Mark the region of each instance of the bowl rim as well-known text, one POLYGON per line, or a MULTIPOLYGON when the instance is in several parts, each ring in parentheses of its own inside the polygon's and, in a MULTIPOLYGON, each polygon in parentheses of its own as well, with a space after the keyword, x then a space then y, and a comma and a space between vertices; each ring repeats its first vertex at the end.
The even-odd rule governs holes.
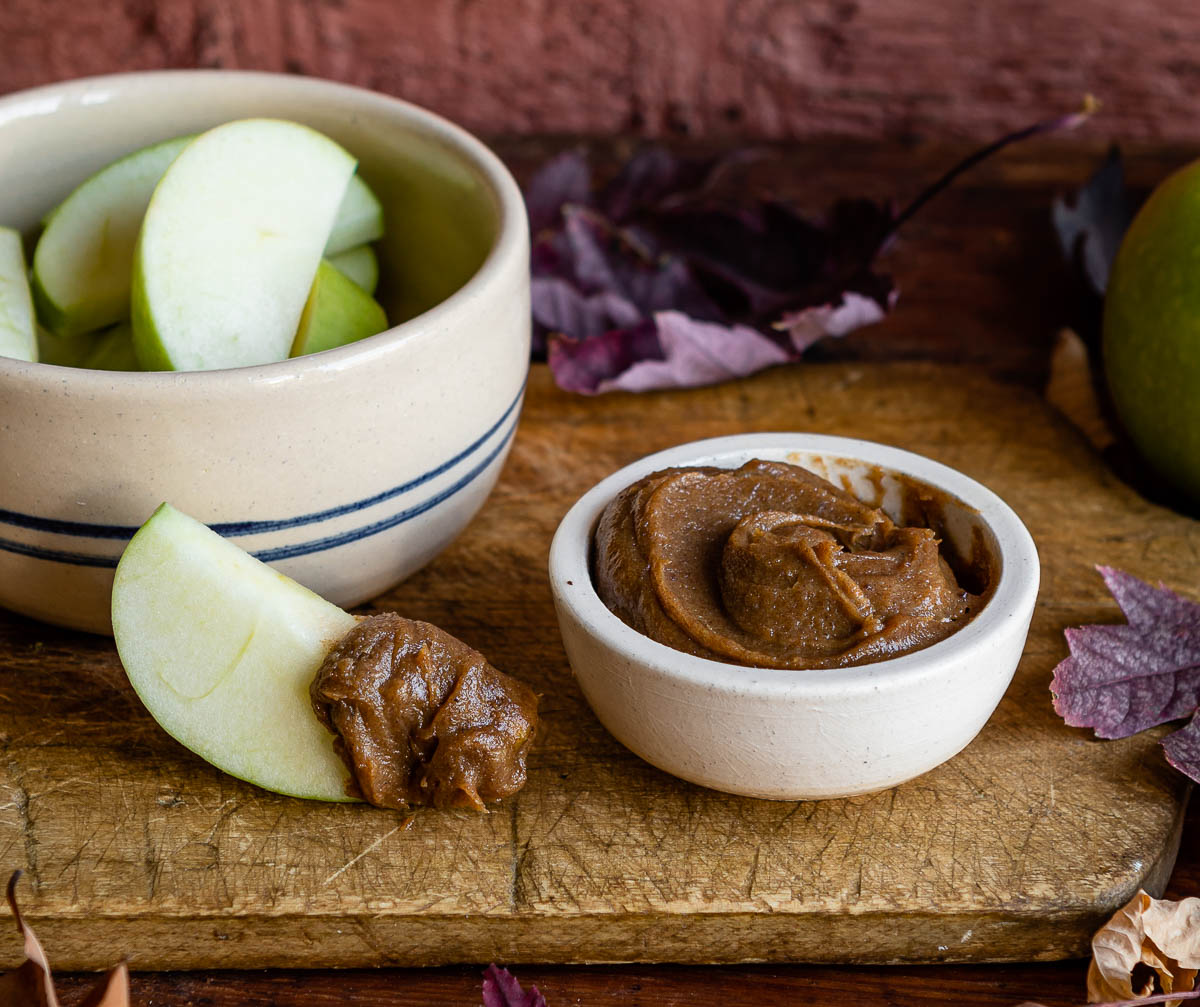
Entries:
POLYGON ((567 607, 590 636, 643 670, 666 679, 730 696, 796 699, 800 695, 812 699, 917 687, 922 681, 955 672, 1015 620, 1032 611, 1040 585, 1040 566, 1034 540, 1016 513, 993 491, 957 470, 916 453, 880 443, 846 437, 800 432, 772 432, 718 437, 681 444, 644 457, 612 473, 581 496, 562 519, 551 543, 548 570, 555 603, 567 607), (994 593, 976 617, 955 633, 921 650, 868 664, 836 669, 776 669, 732 664, 680 652, 634 630, 608 609, 600 599, 592 579, 589 559, 594 528, 604 507, 622 489, 655 470, 675 466, 708 465, 734 467, 766 452, 782 457, 791 452, 803 452, 865 462, 929 483, 976 511, 994 535, 1001 571, 994 593))
MULTIPOLYGON (((309 373, 335 371, 377 361, 414 337, 444 328, 456 313, 502 279, 513 258, 524 255, 528 246, 527 214, 521 190, 505 165, 489 147, 461 126, 408 101, 368 89, 322 78, 253 70, 194 69, 169 69, 88 76, 26 89, 0 96, 0 130, 27 105, 34 116, 53 114, 47 103, 81 98, 100 88, 152 89, 168 102, 172 89, 214 85, 236 91, 258 82, 299 94, 338 96, 382 115, 392 115, 460 158, 487 187, 496 211, 496 235, 486 256, 466 282, 442 301, 423 312, 366 339, 318 353, 250 366, 188 371, 117 371, 70 367, 0 356, 0 381, 39 383, 55 377, 82 393, 135 390, 142 394, 179 394, 182 386, 193 386, 201 392, 232 380, 258 385, 295 380, 309 373)), ((116 91, 105 99, 100 105, 120 96, 116 91)))

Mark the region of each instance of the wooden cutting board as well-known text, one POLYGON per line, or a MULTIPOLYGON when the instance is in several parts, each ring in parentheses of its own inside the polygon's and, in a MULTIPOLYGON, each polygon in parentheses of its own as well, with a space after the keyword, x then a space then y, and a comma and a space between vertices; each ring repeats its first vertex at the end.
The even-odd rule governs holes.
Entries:
MULTIPOLYGON (((1200 553, 1200 524, 1151 505, 1120 484, 1036 396, 962 368, 893 365, 790 367, 722 387, 678 393, 584 399, 555 391, 543 366, 534 368, 518 437, 499 487, 467 532, 433 564, 376 604, 440 624, 540 691, 544 724, 525 790, 490 813, 424 812, 406 830, 402 816, 368 807, 310 803, 269 794, 210 769, 157 728, 128 688, 111 642, 0 614, 0 869, 25 868, 22 903, 58 968, 106 967, 125 953, 137 969, 516 962, 944 961, 1047 959, 1081 954, 1095 925, 1139 888, 1160 889, 1175 860, 1187 787, 1161 756, 1156 733, 1112 743, 1064 726, 1053 712, 1048 687, 1052 667, 1064 656, 1063 627, 1119 617, 1092 566, 1103 562, 1193 592, 1200 553), (687 440, 751 430, 806 430, 877 439, 929 455, 989 484, 1029 525, 1044 563, 1041 595, 1022 665, 998 712, 971 746, 940 768, 898 789, 845 801, 777 803, 732 797, 682 783, 642 763, 605 733, 576 689, 558 637, 545 571, 551 532, 574 499, 596 480, 642 454, 687 440)), ((0 965, 19 961, 18 940, 0 941, 0 965)))

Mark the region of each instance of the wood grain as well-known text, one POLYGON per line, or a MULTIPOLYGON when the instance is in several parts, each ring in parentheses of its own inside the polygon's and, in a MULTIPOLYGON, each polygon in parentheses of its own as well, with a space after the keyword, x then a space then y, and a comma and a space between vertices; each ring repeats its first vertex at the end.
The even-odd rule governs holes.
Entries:
POLYGON ((413 0, 283 0, 242 4, 218 0, 126 0, 122 3, 80 4, 67 0, 7 0, 0 8, 0 92, 87 74, 166 67, 250 68, 310 74, 358 84, 418 102, 486 134, 557 133, 798 139, 832 135, 877 139, 956 136, 983 139, 1072 108, 1090 91, 1105 103, 1103 132, 1123 138, 1200 141, 1200 121, 1194 114, 1200 32, 1192 0, 998 0, 988 3, 935 3, 928 0, 689 0, 607 0, 472 2, 413 0))
POLYGON ((966 368, 913 364, 790 367, 723 387, 668 394, 583 399, 554 390, 543 367, 534 368, 519 436, 497 491, 466 534, 434 563, 376 604, 444 626, 541 691, 544 723, 525 791, 490 815, 424 812, 406 832, 392 813, 355 806, 325 806, 274 796, 222 775, 183 750, 155 726, 127 688, 110 641, 57 631, 13 616, 0 617, 0 793, 0 863, 29 870, 25 899, 30 917, 61 967, 92 968, 110 963, 114 947, 130 951, 134 968, 399 965, 471 961, 944 961, 1047 959, 1080 953, 1095 924, 1141 885, 1159 891, 1169 874, 1182 821, 1183 779, 1166 766, 1153 735, 1102 744, 1063 726, 1049 705, 1048 672, 1064 652, 1061 628, 1117 614, 1090 565, 1102 561, 1187 589, 1200 552, 1200 525, 1149 504, 1118 483, 1034 395, 966 368), (735 798, 683 784, 645 765, 613 741, 588 712, 561 653, 544 571, 550 534, 571 501, 602 475, 647 451, 703 436, 762 429, 804 429, 880 438, 930 455, 986 482, 1010 502, 1031 528, 1044 562, 1042 593, 1022 667, 995 717, 968 750, 938 770, 893 791, 844 801, 780 803, 735 798))

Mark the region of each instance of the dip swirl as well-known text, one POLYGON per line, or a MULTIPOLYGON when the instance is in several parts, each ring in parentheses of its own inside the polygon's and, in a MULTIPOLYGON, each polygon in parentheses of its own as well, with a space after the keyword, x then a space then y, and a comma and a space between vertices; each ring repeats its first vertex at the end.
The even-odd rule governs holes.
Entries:
POLYGON ((404 810, 412 806, 463 807, 485 810, 485 805, 516 793, 526 783, 526 758, 537 730, 537 698, 527 686, 494 668, 479 653, 437 626, 387 613, 364 618, 332 648, 309 688, 316 717, 335 735, 334 747, 354 777, 348 792, 376 806, 404 810))
POLYGON ((595 533, 594 575, 597 591, 607 606, 632 628, 676 650, 723 662, 782 669, 831 668, 870 663, 926 647, 954 633, 973 617, 985 600, 960 587, 931 528, 898 526, 884 513, 801 467, 754 459, 736 470, 707 467, 669 469, 653 473, 623 490, 604 510, 595 533))

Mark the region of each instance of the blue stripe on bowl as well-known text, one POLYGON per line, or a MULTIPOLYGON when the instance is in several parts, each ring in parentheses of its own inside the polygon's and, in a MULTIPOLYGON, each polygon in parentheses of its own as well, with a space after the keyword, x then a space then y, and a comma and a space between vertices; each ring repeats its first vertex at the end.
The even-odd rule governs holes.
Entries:
MULTIPOLYGON (((377 534, 420 516, 461 491, 483 473, 505 449, 515 434, 518 421, 515 417, 502 437, 483 459, 453 483, 427 499, 386 518, 345 532, 300 543, 257 551, 252 554, 264 563, 302 556, 352 543, 377 534)), ((119 558, 52 549, 0 538, 0 550, 44 560, 86 567, 116 568, 119 558)), ((451 461, 443 464, 399 489, 381 494, 357 505, 351 505, 322 512, 322 516, 335 516, 356 511, 419 485, 440 474, 473 452, 494 433, 521 400, 519 394, 501 418, 489 431, 451 461)), ((246 527, 253 524, 268 526, 258 530, 273 531, 311 522, 309 517, 276 522, 240 523, 232 527, 246 527)), ((227 537, 231 534, 222 530, 232 525, 218 524, 210 527, 227 537)), ((118 537, 88 533, 88 537, 118 537)), ((127 538, 137 531, 137 527, 129 529, 127 538)), ((233 534, 252 534, 248 530, 233 534)), ((91 525, 90 527, 118 527, 91 525)))
MULTIPOLYGON (((313 513, 285 519, 218 523, 209 527, 226 537, 236 537, 271 532, 318 522, 365 509, 415 489, 449 470, 473 454, 503 425, 520 403, 528 379, 528 373, 516 395, 500 417, 481 435, 463 450, 445 462, 407 482, 367 498, 313 513)), ((47 533, 99 539, 129 539, 141 526, 125 526, 45 518, 0 508, 0 523, 47 533)), ((0 548, 5 548, 6 540, 0 539, 0 548)), ((62 556, 78 555, 63 551, 62 556)))
POLYGON ((44 560, 86 567, 115 568, 119 557, 98 556, 44 548, 0 538, 0 550, 44 560))
POLYGON ((389 529, 417 517, 458 493, 490 466, 509 443, 515 432, 517 424, 515 419, 500 441, 478 464, 452 484, 433 496, 392 516, 350 531, 298 544, 257 551, 251 555, 264 562, 281 560, 325 550, 358 541, 389 529))

